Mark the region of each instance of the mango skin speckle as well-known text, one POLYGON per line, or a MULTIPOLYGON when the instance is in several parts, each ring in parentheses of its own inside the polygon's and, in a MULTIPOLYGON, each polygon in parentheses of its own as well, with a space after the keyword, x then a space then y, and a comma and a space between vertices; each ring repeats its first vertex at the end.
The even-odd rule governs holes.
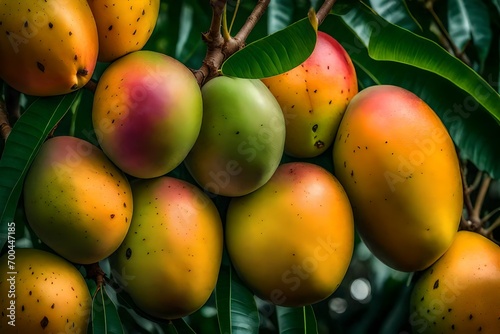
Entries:
POLYGON ((104 62, 110 62, 131 52, 142 49, 149 39, 153 31, 157 21, 159 12, 160 4, 159 0, 88 0, 89 5, 91 8, 97 25, 99 40, 99 51, 98 60, 104 62))
POLYGON ((223 238, 222 223, 216 207, 210 198, 197 187, 185 181, 166 176, 152 179, 132 181, 134 201, 134 213, 131 226, 126 238, 118 250, 111 256, 110 261, 114 278, 131 297, 138 307, 152 316, 164 319, 175 319, 189 315, 204 305, 215 288, 222 259, 223 238))
POLYGON ((426 334, 439 333, 448 333, 467 334, 472 333, 495 334, 500 327, 500 247, 490 240, 476 233, 468 231, 459 231, 453 243, 445 254, 419 277, 413 289, 410 300, 410 316, 409 320, 414 333, 426 334))
POLYGON ((302 64, 291 70, 279 75, 262 79, 279 103, 286 121, 286 131, 285 152, 291 156, 305 158, 315 157, 326 151, 332 144, 338 127, 348 104, 358 91, 356 72, 351 59, 343 47, 332 37, 322 31, 318 32, 316 45, 311 55, 302 64))
POLYGON ((23 333, 65 333, 82 334, 87 333, 87 329, 90 318, 92 300, 84 278, 81 274, 71 263, 56 255, 42 250, 17 248, 15 256, 15 299, 8 297, 11 289, 10 282, 12 275, 8 273, 8 257, 5 253, 0 259, 0 266, 5 269, 0 272, 0 333, 6 334, 23 333), (16 327, 8 325, 10 312, 8 308, 13 299, 15 302, 16 327))
POLYGON ((90 8, 86 0, 62 1, 53 0, 43 1, 17 1, 5 0, 0 2, 0 77, 8 84, 22 93, 38 96, 46 96, 66 94, 81 88, 91 79, 96 65, 98 53, 98 39, 97 28, 90 8))
POLYGON ((59 136, 47 140, 42 146, 27 174, 24 186, 24 205, 27 219, 35 234, 58 254, 75 263, 88 264, 97 262, 107 257, 116 250, 125 237, 132 217, 133 205, 131 187, 123 173, 114 166, 100 149, 88 142, 78 138, 67 136, 59 136))
POLYGON ((137 178, 153 178, 166 174, 171 171, 183 161, 193 146, 200 131, 203 113, 201 90, 193 74, 185 65, 173 58, 157 52, 140 50, 126 55, 112 63, 104 72, 99 81, 94 96, 92 115, 92 121, 100 146, 109 158, 124 172, 137 178))
POLYGON ((344 187, 352 204, 357 230, 369 249, 386 264, 397 270, 409 272, 426 269, 441 256, 451 244, 458 229, 463 207, 463 195, 460 166, 454 144, 444 125, 434 111, 420 98, 406 89, 389 85, 379 85, 366 88, 357 94, 350 103, 340 124, 333 148, 333 160, 335 174, 344 187))

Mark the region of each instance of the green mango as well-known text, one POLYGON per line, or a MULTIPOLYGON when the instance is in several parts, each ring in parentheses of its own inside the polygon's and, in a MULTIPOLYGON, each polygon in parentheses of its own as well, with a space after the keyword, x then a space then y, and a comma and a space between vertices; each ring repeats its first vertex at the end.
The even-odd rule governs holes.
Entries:
POLYGON ((285 120, 278 102, 266 86, 259 80, 232 78, 221 76, 211 80, 202 87, 203 111, 203 117, 201 129, 197 141, 185 160, 185 165, 193 177, 206 191, 216 194, 233 197, 247 194, 257 189, 266 183, 271 177, 280 163, 284 151, 285 133, 285 120))

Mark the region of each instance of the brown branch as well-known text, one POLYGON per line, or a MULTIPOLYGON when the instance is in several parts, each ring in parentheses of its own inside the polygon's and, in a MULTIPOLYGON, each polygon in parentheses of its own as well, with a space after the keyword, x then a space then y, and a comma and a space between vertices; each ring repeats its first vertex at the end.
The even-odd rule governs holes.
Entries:
POLYGON ((97 82, 91 79, 84 85, 84 88, 90 91, 90 92, 95 93, 97 86, 97 82))
POLYGON ((467 65, 471 67, 471 63, 467 56, 456 46, 451 37, 449 33, 441 20, 435 11, 433 6, 434 2, 432 1, 426 1, 424 5, 431 15, 434 21, 449 47, 450 47, 453 54, 459 59, 467 65))
POLYGON ((320 8, 317 13, 318 23, 320 26, 324 20, 330 12, 332 8, 336 1, 337 0, 325 0, 321 7, 320 8))
POLYGON ((470 220, 473 214, 474 208, 470 197, 470 193, 468 191, 467 192, 468 188, 466 177, 466 173, 464 168, 461 169, 462 184, 464 200, 464 204, 467 212, 467 215, 469 219, 465 219, 466 225, 466 229, 469 230, 472 222, 470 220))
POLYGON ((6 106, 4 102, 0 100, 0 134, 4 141, 6 141, 12 130, 9 120, 6 106))
POLYGON ((100 268, 99 263, 94 263, 92 264, 86 265, 84 266, 86 270, 86 277, 90 279, 92 279, 96 282, 97 286, 96 292, 100 290, 104 284, 105 280, 105 275, 104 271, 100 268))
POLYGON ((474 204, 471 220, 475 225, 477 221, 477 226, 474 227, 478 228, 481 227, 481 210, 483 206, 484 200, 486 196, 489 186, 491 182, 491 178, 489 175, 485 175, 482 182, 474 204))
POLYGON ((258 1, 249 17, 247 19, 245 23, 239 31, 234 38, 237 41, 241 41, 242 44, 248 37, 250 33, 253 29, 264 13, 269 5, 270 0, 258 0, 258 1))

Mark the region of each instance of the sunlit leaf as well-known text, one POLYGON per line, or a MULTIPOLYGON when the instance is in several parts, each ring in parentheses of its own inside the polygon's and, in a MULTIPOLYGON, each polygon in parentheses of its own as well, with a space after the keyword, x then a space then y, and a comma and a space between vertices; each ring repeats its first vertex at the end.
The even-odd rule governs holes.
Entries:
POLYGON ((16 209, 22 189, 24 178, 40 147, 50 132, 66 113, 74 102, 79 97, 80 91, 67 95, 44 98, 40 98, 30 105, 29 107, 15 124, 6 142, 4 151, 0 161, 0 211, 0 223, 1 227, 0 234, 0 246, 3 246, 7 237, 6 230, 6 226, 8 222, 13 220, 16 209))
POLYGON ((480 0, 448 0, 448 30, 452 39, 459 49, 463 51, 471 41, 477 50, 481 64, 483 65, 489 52, 492 38, 488 9, 485 3, 480 0))
POLYGON ((99 288, 96 292, 93 297, 92 310, 92 333, 107 334, 120 334, 124 333, 123 329, 118 313, 117 308, 109 297, 104 288, 99 288))
POLYGON ((230 266, 226 265, 222 265, 220 271, 216 289, 216 303, 218 312, 220 329, 222 333, 243 334, 257 334, 259 330, 259 313, 255 301, 253 293, 244 285, 230 266))
POLYGON ((277 306, 276 309, 279 331, 280 334, 300 334, 298 333, 309 334, 318 333, 317 325, 316 320, 312 306, 296 307, 285 307, 277 306))
POLYGON ((292 69, 306 60, 312 52, 315 46, 316 40, 316 32, 307 17, 291 25, 286 28, 247 45, 247 46, 235 53, 224 62, 221 69, 223 75, 237 77, 258 79, 280 74, 292 69))

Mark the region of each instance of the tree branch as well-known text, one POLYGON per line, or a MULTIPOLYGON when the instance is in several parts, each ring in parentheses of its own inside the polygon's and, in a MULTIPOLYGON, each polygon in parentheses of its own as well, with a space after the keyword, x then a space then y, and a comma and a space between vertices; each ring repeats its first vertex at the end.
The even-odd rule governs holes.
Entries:
POLYGON ((248 37, 250 33, 253 29, 264 13, 269 5, 270 0, 258 0, 258 2, 254 8, 252 12, 243 26, 234 38, 237 42, 241 41, 242 44, 248 37))
POLYGON ((9 120, 6 106, 4 102, 0 100, 0 132, 1 138, 5 141, 6 141, 12 130, 9 120))
POLYGON ((318 23, 320 26, 324 20, 330 12, 332 8, 336 1, 337 0, 325 0, 321 7, 320 8, 317 13, 318 23))
POLYGON ((491 182, 491 178, 489 175, 485 175, 482 182, 477 196, 474 205, 471 219, 473 223, 477 223, 479 225, 474 227, 480 227, 481 223, 481 219, 480 217, 481 211, 489 186, 491 182))

